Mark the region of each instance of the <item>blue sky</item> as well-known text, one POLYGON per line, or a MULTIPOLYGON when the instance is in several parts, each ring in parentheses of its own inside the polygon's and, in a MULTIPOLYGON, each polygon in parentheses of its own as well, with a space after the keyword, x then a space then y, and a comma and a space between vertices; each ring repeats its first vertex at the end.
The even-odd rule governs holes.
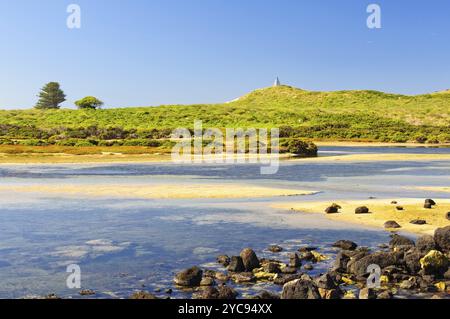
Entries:
POLYGON ((127 0, 0 0, 0 40, 2 44, 0 52, 0 108, 30 108, 35 104, 38 91, 48 81, 59 81, 68 97, 64 107, 72 107, 74 101, 87 95, 94 95, 105 101, 107 107, 140 106, 167 104, 208 103, 228 101, 257 88, 270 86, 277 74, 285 84, 312 90, 370 89, 409 94, 431 92, 450 88, 450 1, 446 0, 344 0, 127 0), (380 4, 382 11, 382 29, 372 30, 366 27, 366 7, 372 3, 380 4), (66 7, 72 3, 79 4, 82 10, 82 27, 78 30, 68 29, 66 7))

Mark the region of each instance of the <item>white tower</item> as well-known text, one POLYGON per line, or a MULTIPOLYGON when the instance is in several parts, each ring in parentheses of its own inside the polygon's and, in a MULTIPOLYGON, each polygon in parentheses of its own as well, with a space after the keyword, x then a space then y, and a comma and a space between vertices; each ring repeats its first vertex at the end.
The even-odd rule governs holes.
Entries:
POLYGON ((281 81, 280 83, 279 77, 277 77, 274 84, 274 87, 278 87, 281 86, 281 81))

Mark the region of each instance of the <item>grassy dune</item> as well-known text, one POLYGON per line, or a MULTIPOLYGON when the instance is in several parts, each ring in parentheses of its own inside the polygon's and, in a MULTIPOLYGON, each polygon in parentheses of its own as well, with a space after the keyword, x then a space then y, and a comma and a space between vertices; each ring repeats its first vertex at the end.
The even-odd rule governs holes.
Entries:
POLYGON ((432 143, 441 142, 450 142, 450 91, 414 96, 397 95, 373 91, 312 92, 285 86, 257 90, 234 101, 228 103, 209 105, 182 105, 94 110, 40 110, 0 111, 0 137, 14 139, 39 139, 44 141, 61 138, 90 138, 99 140, 123 138, 127 139, 163 138, 168 136, 173 128, 182 127, 192 128, 194 120, 202 120, 205 127, 250 127, 263 128, 280 127, 283 137, 300 137, 318 140, 339 140, 362 141, 399 142, 415 141, 432 143), (109 128, 119 128, 125 132, 104 132, 109 128))

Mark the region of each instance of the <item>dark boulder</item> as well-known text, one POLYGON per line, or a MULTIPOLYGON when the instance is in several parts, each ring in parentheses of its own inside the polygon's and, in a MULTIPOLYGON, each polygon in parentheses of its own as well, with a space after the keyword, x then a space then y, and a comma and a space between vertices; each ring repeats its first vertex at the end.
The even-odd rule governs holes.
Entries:
POLYGON ((426 235, 419 237, 417 240, 416 246, 419 252, 421 253, 422 257, 424 256, 429 252, 436 249, 436 245, 434 239, 434 237, 430 235, 426 235))
POLYGON ((401 206, 397 206, 396 209, 399 211, 403 211, 404 209, 405 208, 401 206))
POLYGON ((295 268, 300 267, 301 267, 302 264, 300 258, 299 258, 297 253, 292 253, 288 256, 290 257, 289 267, 295 268))
POLYGON ((356 214, 369 214, 370 212, 368 207, 364 206, 356 208, 355 213, 356 214))
POLYGON ((325 213, 328 214, 334 214, 339 213, 339 210, 342 209, 341 206, 340 206, 336 204, 332 204, 330 207, 326 208, 325 213))
POLYGON ((235 300, 238 295, 238 293, 233 289, 227 286, 221 286, 217 288, 219 292, 218 299, 227 300, 235 300))
POLYGON ((277 274, 281 272, 279 264, 274 262, 271 262, 264 264, 263 268, 264 270, 264 272, 270 273, 274 274, 273 273, 277 274))
POLYGON ((256 268, 260 268, 260 263, 258 258, 256 254, 252 249, 248 248, 241 250, 240 257, 241 257, 246 271, 251 271, 256 268))
POLYGON ((420 260, 422 258, 422 254, 420 253, 419 249, 415 248, 417 249, 412 249, 409 251, 405 253, 405 261, 406 269, 407 269, 409 273, 413 275, 418 273, 421 269, 420 260))
POLYGON ((429 275, 439 277, 443 275, 448 269, 450 262, 447 256, 440 251, 432 250, 424 257, 420 261, 421 267, 424 275, 429 275))
POLYGON ((404 246, 415 246, 415 245, 414 241, 407 237, 396 234, 395 234, 390 237, 392 238, 391 241, 389 243, 390 247, 395 248, 393 247, 404 246))
POLYGON ((280 274, 273 280, 274 284, 279 285, 284 285, 289 282, 299 279, 304 275, 300 273, 298 274, 280 274))
POLYGON ((425 202, 425 204, 430 204, 428 205, 435 206, 436 204, 436 202, 434 200, 430 199, 426 199, 425 202))
POLYGON ((230 257, 226 255, 221 255, 217 257, 217 262, 225 267, 227 267, 230 263, 230 257))
POLYGON ((304 268, 305 270, 310 271, 314 270, 314 267, 310 264, 308 264, 304 266, 304 268))
POLYGON ((412 224, 417 225, 426 225, 427 223, 427 221, 425 220, 420 219, 416 219, 409 222, 412 224))
POLYGON ((357 244, 351 241, 347 240, 339 240, 333 244, 333 247, 342 248, 340 249, 347 250, 354 250, 357 248, 357 244))
POLYGON ((131 295, 130 298, 130 299, 141 300, 154 300, 158 299, 156 296, 150 293, 142 291, 138 292, 136 292, 131 295))
POLYGON ((360 259, 349 265, 349 269, 351 273, 355 274, 357 276, 363 276, 367 274, 367 270, 368 266, 374 264, 380 266, 382 269, 386 267, 394 265, 398 262, 398 258, 395 254, 391 253, 381 252, 377 252, 366 256, 360 259))
POLYGON ((328 290, 336 289, 338 287, 333 278, 330 274, 327 273, 315 279, 315 283, 318 288, 320 288, 328 290))
POLYGON ((190 287, 195 287, 199 286, 202 279, 203 272, 200 268, 196 267, 192 267, 192 268, 187 269, 177 274, 176 275, 174 279, 175 284, 179 286, 190 287))
POLYGON ((241 272, 245 271, 245 269, 242 258, 239 256, 232 256, 231 259, 230 263, 227 269, 231 272, 241 272))
POLYGON ((304 300, 309 299, 321 299, 319 291, 317 287, 313 281, 301 279, 298 279, 287 283, 283 286, 283 290, 281 295, 281 299, 300 299, 304 300))
POLYGON ((271 292, 267 291, 264 290, 254 297, 253 298, 253 299, 264 300, 276 300, 280 299, 280 296, 271 292))
POLYGON ((450 212, 447 212, 446 215, 446 219, 449 220, 450 220, 450 212))
POLYGON ((283 248, 277 245, 272 245, 271 246, 270 245, 268 249, 270 252, 277 253, 282 252, 283 250, 283 248))
POLYGON ((334 271, 341 272, 346 272, 347 270, 347 264, 348 264, 350 260, 350 256, 347 251, 343 251, 339 252, 335 259, 334 264, 332 268, 334 271))
POLYGON ((386 223, 385 221, 384 227, 387 229, 397 229, 402 227, 395 221, 387 221, 386 223))
POLYGON ((232 300, 236 299, 237 295, 238 295, 236 291, 231 288, 227 286, 221 286, 217 288, 215 287, 207 287, 203 289, 200 293, 195 295, 196 299, 215 300, 221 299, 222 300, 232 300))
POLYGON ((450 225, 446 227, 437 229, 435 232, 434 239, 437 246, 440 249, 444 252, 449 252, 450 250, 450 225))

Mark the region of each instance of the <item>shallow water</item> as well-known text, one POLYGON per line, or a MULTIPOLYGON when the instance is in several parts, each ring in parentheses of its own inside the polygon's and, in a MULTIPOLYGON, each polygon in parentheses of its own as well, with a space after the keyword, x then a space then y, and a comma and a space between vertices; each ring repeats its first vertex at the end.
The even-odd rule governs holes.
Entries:
MULTIPOLYGON (((95 289, 99 298, 126 297, 136 290, 150 290, 172 288, 172 278, 176 271, 195 265, 213 269, 221 269, 213 262, 218 254, 236 255, 244 247, 253 247, 259 256, 279 258, 287 261, 287 253, 305 245, 318 246, 320 251, 333 257, 336 252, 329 246, 338 239, 351 239, 363 246, 374 247, 389 240, 388 234, 384 231, 328 221, 321 215, 295 215, 269 208, 273 202, 299 201, 298 197, 227 200, 150 200, 123 198, 78 198, 74 196, 58 196, 46 193, 15 193, 11 191, 1 191, 0 197, 0 298, 18 298, 28 295, 40 295, 55 293, 63 297, 78 298, 78 290, 66 289, 66 265, 74 263, 81 265, 83 289, 95 289), (278 244, 287 249, 280 255, 274 255, 264 250, 271 244, 278 244)), ((316 195, 302 196, 302 200, 316 200, 359 199, 371 196, 380 198, 421 197, 448 198, 448 194, 427 192, 406 188, 412 186, 450 186, 450 163, 446 161, 428 162, 301 163, 283 162, 278 175, 260 176, 259 166, 252 165, 230 166, 210 165, 204 166, 182 166, 169 164, 97 165, 62 165, 0 166, 0 185, 95 184, 187 183, 191 181, 208 183, 229 182, 315 190, 321 192, 316 195)), ((256 286, 238 287, 243 297, 260 289, 282 289, 278 287, 261 284, 256 286)), ((335 148, 321 148, 325 152, 374 152, 373 148, 335 148)), ((450 149, 413 149, 413 152, 440 152, 450 153, 450 149)), ((329 261, 318 265, 312 274, 323 272, 329 267, 329 261)), ((410 149, 382 148, 379 152, 409 152, 410 149)), ((191 293, 174 290, 173 297, 189 297, 191 293)))

